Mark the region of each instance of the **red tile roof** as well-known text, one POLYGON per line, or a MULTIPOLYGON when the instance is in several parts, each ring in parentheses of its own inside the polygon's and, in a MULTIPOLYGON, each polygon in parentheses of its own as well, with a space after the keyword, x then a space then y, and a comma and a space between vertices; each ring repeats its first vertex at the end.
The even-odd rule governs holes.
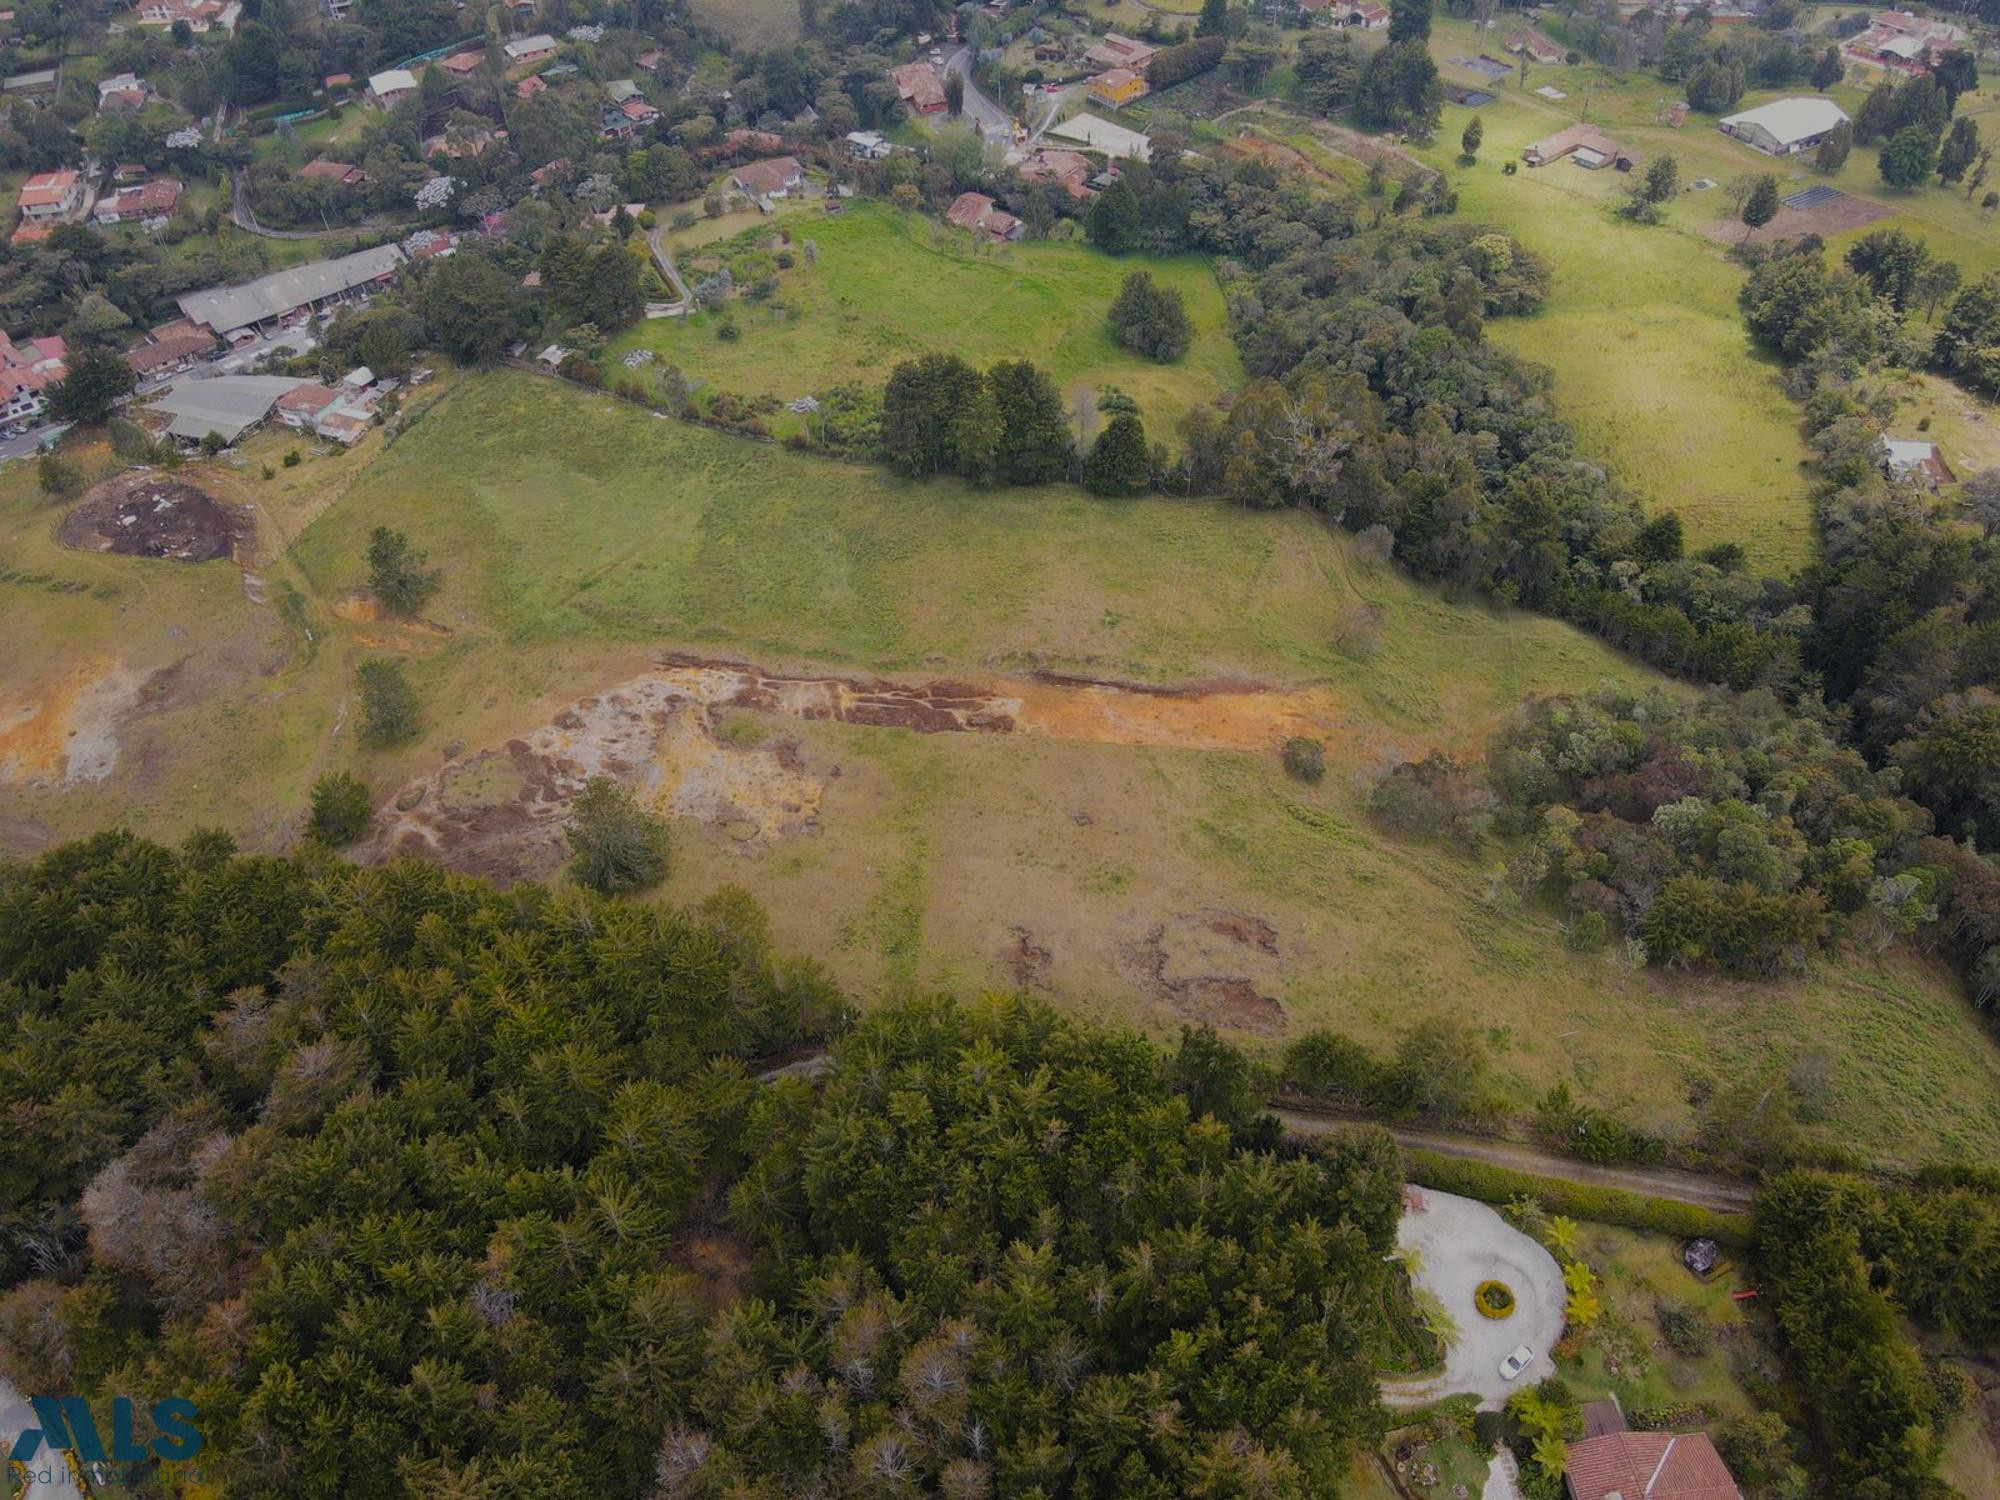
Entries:
POLYGON ((1575 1500, 1609 1500, 1614 1495, 1630 1500, 1741 1500, 1741 1491, 1706 1434, 1673 1434, 1650 1432, 1618 1432, 1568 1445, 1567 1476, 1575 1500))

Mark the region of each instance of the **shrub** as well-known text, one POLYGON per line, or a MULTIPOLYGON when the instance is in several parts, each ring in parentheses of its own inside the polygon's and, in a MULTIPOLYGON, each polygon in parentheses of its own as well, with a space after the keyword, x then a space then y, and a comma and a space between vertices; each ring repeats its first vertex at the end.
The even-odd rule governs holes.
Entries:
POLYGON ((1316 783, 1322 780, 1325 770, 1323 742, 1316 738, 1304 736, 1295 736, 1286 740, 1282 748, 1281 757, 1285 770, 1291 775, 1309 783, 1316 783))
POLYGON ((574 880, 604 894, 622 894, 657 882, 668 868, 668 836, 665 824, 642 808, 628 790, 608 777, 592 777, 576 799, 566 834, 573 856, 568 870, 574 880))
POLYGON ((282 460, 283 467, 290 468, 298 466, 303 459, 299 449, 291 449, 285 454, 282 460))
POLYGON ((1370 812, 1394 833, 1448 841, 1468 850, 1476 848, 1491 825, 1495 800, 1477 769, 1462 765, 1443 752, 1433 751, 1421 761, 1399 764, 1376 784, 1369 802, 1370 812))
POLYGON ((362 663, 357 672, 357 680, 362 701, 362 720, 360 734, 363 743, 375 747, 384 747, 401 743, 415 736, 418 726, 416 698, 397 662, 384 658, 374 658, 362 663))
POLYGON ((352 774, 343 771, 321 776, 312 786, 307 834, 310 838, 329 847, 342 847, 362 837, 373 824, 373 802, 367 786, 352 774))
POLYGON ((1712 1330, 1698 1310, 1677 1301, 1663 1300, 1656 1304, 1655 1314, 1666 1343, 1677 1353, 1690 1357, 1699 1357, 1709 1352, 1712 1345, 1712 1330))

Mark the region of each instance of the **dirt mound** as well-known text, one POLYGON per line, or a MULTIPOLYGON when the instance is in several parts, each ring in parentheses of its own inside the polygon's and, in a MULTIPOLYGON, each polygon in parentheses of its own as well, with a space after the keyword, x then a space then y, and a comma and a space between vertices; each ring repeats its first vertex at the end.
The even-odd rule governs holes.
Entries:
POLYGON ((60 527, 61 544, 79 550, 199 562, 231 557, 254 536, 248 514, 221 502, 191 484, 148 470, 136 470, 114 478, 90 489, 60 527))

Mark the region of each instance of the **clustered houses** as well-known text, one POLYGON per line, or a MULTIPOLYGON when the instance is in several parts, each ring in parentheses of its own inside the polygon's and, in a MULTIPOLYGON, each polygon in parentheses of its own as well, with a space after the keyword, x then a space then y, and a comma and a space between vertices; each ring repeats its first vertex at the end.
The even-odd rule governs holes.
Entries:
POLYGON ((897 90, 899 100, 915 114, 930 115, 943 112, 947 106, 946 94, 938 70, 926 60, 891 68, 888 73, 897 90))
POLYGON ((312 431, 317 436, 349 446, 358 441, 378 415, 372 372, 364 368, 349 373, 339 390, 311 383, 299 385, 278 399, 274 411, 279 422, 290 429, 312 431))
POLYGON ((1012 215, 998 208, 992 198, 975 192, 966 192, 956 199, 945 215, 948 223, 998 243, 1019 239, 1022 232, 1021 222, 1012 215))
POLYGON ((1072 201, 1080 202, 1094 196, 1089 184, 1094 171, 1088 158, 1079 153, 1061 150, 1038 149, 1017 163, 1017 171, 1024 181, 1031 184, 1050 183, 1061 187, 1072 201))
POLYGON ((120 188, 99 198, 93 209, 93 216, 99 224, 113 224, 171 217, 177 206, 184 186, 179 180, 159 179, 140 185, 120 188))
POLYGON ((284 426, 349 446, 358 441, 378 417, 378 387, 372 372, 363 367, 347 375, 336 390, 287 376, 223 376, 180 379, 149 400, 148 410, 167 419, 164 435, 192 445, 213 437, 231 445, 275 413, 284 426))
POLYGON ((1862 65, 1917 75, 1928 71, 1943 53, 1968 41, 1969 32, 1949 22, 1925 18, 1906 11, 1888 10, 1875 15, 1869 28, 1846 42, 1841 49, 1845 58, 1862 65))
POLYGON ((217 348, 214 334, 183 319, 178 319, 150 330, 142 342, 125 351, 124 358, 138 380, 148 382, 185 369, 211 355, 217 348))
POLYGON ((65 378, 67 348, 63 338, 52 336, 32 338, 19 347, 0 330, 0 424, 10 428, 31 421, 42 413, 46 406, 45 389, 65 378))

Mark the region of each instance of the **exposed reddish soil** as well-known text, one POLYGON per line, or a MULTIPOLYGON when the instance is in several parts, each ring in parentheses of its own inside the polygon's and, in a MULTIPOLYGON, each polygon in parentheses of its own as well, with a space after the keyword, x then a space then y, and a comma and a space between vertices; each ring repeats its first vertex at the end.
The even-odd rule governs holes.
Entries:
POLYGON ((133 709, 156 707, 180 675, 178 664, 148 676, 99 657, 78 662, 32 686, 21 697, 0 697, 0 785, 14 782, 69 786, 106 779, 116 764, 119 752, 118 725, 133 709))
MULTIPOLYGON (((815 772, 794 739, 745 746, 717 733, 719 712, 737 710, 923 733, 1025 734, 1096 743, 1269 753, 1293 733, 1333 740, 1343 728, 1339 702, 1326 687, 1280 690, 1230 684, 1174 689, 1086 680, 1051 674, 973 682, 949 679, 910 683, 851 676, 772 676, 743 664, 676 654, 662 659, 656 670, 560 711, 548 725, 412 782, 385 809, 373 853, 378 859, 417 854, 506 881, 544 874, 561 862, 569 803, 592 775, 611 775, 660 810, 717 826, 745 853, 815 827, 825 781, 837 771, 815 772)), ((1025 948, 1002 961, 1035 984, 1050 958, 1023 933, 1025 948)), ((1275 953, 1275 935, 1249 925, 1225 935, 1238 945, 1275 953)), ((355 596, 338 606, 348 619, 366 618, 366 602, 355 596)), ((1234 1013, 1257 1009, 1240 997, 1222 1007, 1234 1013)))
POLYGON ((247 513, 218 501, 197 487, 150 470, 135 470, 109 480, 89 490, 60 526, 59 539, 63 545, 80 550, 198 562, 234 556, 238 548, 250 541, 255 531, 247 513))
POLYGON ((1896 210, 1874 200, 1843 192, 1838 196, 1803 210, 1781 207, 1773 220, 1747 233, 1740 221, 1732 218, 1721 219, 1701 225, 1699 232, 1712 240, 1731 245, 1744 242, 1763 245, 1814 234, 1827 237, 1892 216, 1896 210))

